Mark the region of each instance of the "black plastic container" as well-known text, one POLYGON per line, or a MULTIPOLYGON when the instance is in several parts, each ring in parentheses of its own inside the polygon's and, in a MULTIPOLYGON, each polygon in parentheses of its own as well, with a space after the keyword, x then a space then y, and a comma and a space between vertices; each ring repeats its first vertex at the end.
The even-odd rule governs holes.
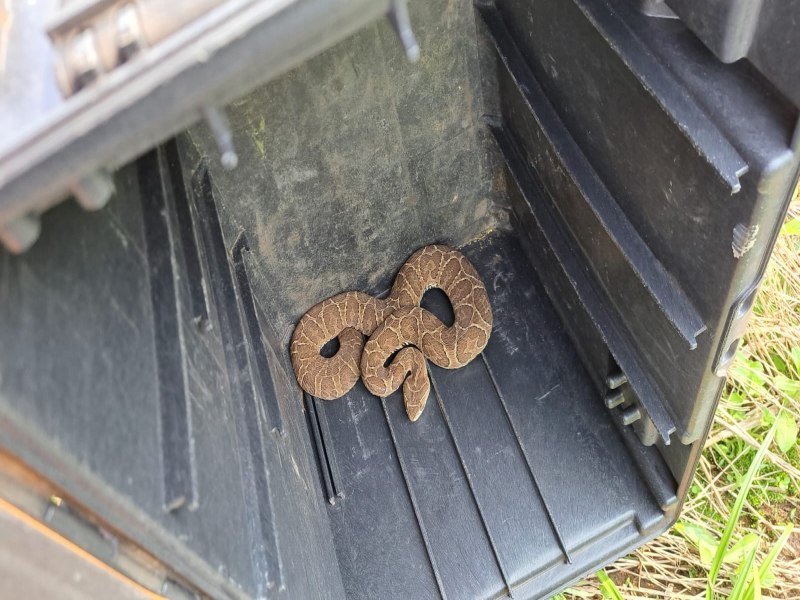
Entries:
MULTIPOLYGON (((220 166, 212 133, 200 124, 115 173, 116 195, 105 209, 90 215, 67 203, 43 215, 43 238, 25 255, 0 254, 0 447, 46 481, 39 489, 4 467, 0 494, 150 590, 181 598, 196 593, 217 598, 537 598, 549 595, 666 530, 679 514, 722 387, 798 175, 798 108, 747 63, 723 64, 678 20, 646 17, 626 0, 505 0, 478 4, 434 0, 410 5, 423 60, 408 65, 388 23, 373 25, 227 108, 240 165, 230 172, 220 166), (419 422, 408 422, 398 395, 378 400, 359 385, 344 398, 327 403, 300 392, 287 357, 293 324, 316 301, 346 289, 387 291, 397 269, 416 248, 435 241, 459 246, 473 261, 489 290, 496 326, 484 354, 455 372, 431 367, 432 397, 419 422)), ((432 292, 423 305, 445 316, 449 304, 432 292)))

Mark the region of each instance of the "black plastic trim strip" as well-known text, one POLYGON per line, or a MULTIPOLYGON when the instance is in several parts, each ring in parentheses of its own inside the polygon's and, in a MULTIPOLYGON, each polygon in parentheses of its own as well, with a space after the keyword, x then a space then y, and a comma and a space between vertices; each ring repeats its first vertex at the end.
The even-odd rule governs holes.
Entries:
POLYGON ((186 388, 183 347, 181 340, 181 320, 172 255, 173 250, 164 185, 158 151, 152 150, 139 159, 136 164, 143 219, 143 227, 150 278, 150 289, 155 345, 160 418, 160 431, 164 489, 163 503, 166 511, 171 511, 197 502, 191 439, 191 410, 186 388))

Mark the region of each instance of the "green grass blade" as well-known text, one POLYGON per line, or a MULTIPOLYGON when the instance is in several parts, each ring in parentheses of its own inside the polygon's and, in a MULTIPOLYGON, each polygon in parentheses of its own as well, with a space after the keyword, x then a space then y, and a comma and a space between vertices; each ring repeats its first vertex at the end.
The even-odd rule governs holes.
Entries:
POLYGON ((757 545, 754 545, 750 550, 740 571, 735 584, 728 599, 729 600, 743 600, 745 595, 746 586, 749 575, 753 569, 755 556, 757 551, 757 545))
POLYGON ((786 544, 793 530, 793 524, 789 523, 785 527, 780 537, 772 547, 758 570, 757 578, 758 586, 758 590, 755 589, 756 585, 756 578, 749 584, 745 597, 748 600, 759 600, 761 594, 760 587, 760 583, 766 579, 769 572, 778 556, 781 552, 786 544))
POLYGON ((619 590, 613 581, 607 575, 604 570, 600 570, 596 574, 600 583, 600 589, 603 597, 609 600, 624 600, 619 590))
POLYGON ((728 547, 735 527, 739 520, 746 499, 756 475, 762 464, 767 451, 774 437, 778 420, 776 419, 762 443, 743 480, 738 494, 730 514, 712 562, 706 589, 706 599, 713 600, 713 588, 720 570, 725 553, 728 547))
MULTIPOLYGON (((762 600, 761 587, 761 580, 760 576, 759 569, 756 569, 754 564, 753 570, 752 579, 748 587, 748 591, 752 586, 752 596, 753 600, 762 600)), ((746 592, 745 597, 749 596, 746 592)))

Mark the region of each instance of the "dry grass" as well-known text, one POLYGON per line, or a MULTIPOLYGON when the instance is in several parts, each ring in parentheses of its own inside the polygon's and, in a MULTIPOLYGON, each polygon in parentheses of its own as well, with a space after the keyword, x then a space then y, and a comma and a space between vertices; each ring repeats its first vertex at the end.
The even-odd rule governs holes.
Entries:
MULTIPOLYGON (((739 484, 769 426, 770 418, 781 410, 787 411, 796 423, 800 423, 800 236, 786 231, 779 240, 758 299, 741 350, 733 367, 688 500, 681 517, 682 522, 695 525, 719 538, 739 488, 739 484)), ((624 598, 704 598, 708 568, 701 560, 697 547, 674 529, 606 569, 624 598)), ((751 532, 759 537, 758 562, 762 560, 787 523, 800 523, 800 456, 796 445, 785 453, 773 443, 750 493, 733 537, 734 542, 751 532)), ((774 583, 761 591, 764 598, 800 598, 800 531, 795 529, 773 567, 774 583)), ((564 593, 565 598, 601 598, 598 580, 594 577, 564 593)), ((735 563, 724 565, 715 590, 721 599, 729 596, 735 563)), ((800 198, 795 198, 784 229, 800 229, 800 198)))

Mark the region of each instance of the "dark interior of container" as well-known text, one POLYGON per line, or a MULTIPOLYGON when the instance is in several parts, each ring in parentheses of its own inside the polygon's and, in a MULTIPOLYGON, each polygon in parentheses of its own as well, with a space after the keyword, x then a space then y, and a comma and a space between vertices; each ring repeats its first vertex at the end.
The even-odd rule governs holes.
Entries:
MULTIPOLYGON (((65 204, 44 215, 45 236, 23 257, 0 256, 2 441, 86 508, 174 568, 184 581, 214 597, 365 598, 543 598, 664 530, 676 516, 723 381, 715 372, 721 348, 734 347, 738 302, 747 300, 771 249, 771 235, 762 235, 746 262, 732 259, 729 234, 740 221, 774 229, 797 162, 781 163, 798 112, 741 64, 722 67, 675 21, 650 21, 622 2, 596 4, 548 0, 532 3, 511 0, 473 7, 467 2, 435 0, 412 5, 423 60, 410 66, 387 23, 373 25, 227 108, 240 164, 230 172, 220 166, 211 132, 201 124, 115 173, 116 194, 106 209, 91 215, 65 204), (399 394, 380 400, 360 385, 338 401, 322 401, 301 392, 292 374, 287 345, 296 320, 317 301, 347 289, 386 293, 397 270, 415 249, 435 241, 458 247, 471 259, 488 289, 495 326, 486 350, 467 367, 450 371, 431 366, 432 394, 419 422, 408 422, 399 394), (707 115, 717 96, 698 83, 700 71, 742 99, 726 108, 761 124, 761 138, 726 128, 707 115), (767 205, 758 186, 768 169, 774 186, 767 205), (675 124, 693 119, 703 126, 695 139, 675 124), (679 53, 693 57, 693 69, 667 64, 679 53)), ((446 319, 450 307, 443 295, 430 292, 423 305, 446 319)))

